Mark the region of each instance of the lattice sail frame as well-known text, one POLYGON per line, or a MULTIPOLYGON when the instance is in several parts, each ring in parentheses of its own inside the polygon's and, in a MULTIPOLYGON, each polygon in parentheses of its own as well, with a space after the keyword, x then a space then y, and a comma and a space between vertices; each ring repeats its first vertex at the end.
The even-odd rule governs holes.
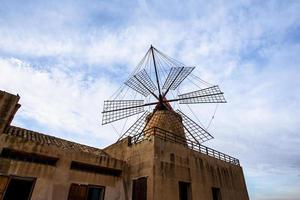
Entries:
POLYGON ((104 101, 104 104, 102 122, 103 125, 106 124, 125 118, 139 113, 144 112, 144 108, 142 105, 144 104, 144 100, 106 100, 108 101, 104 101))
POLYGON ((182 122, 185 130, 186 130, 186 134, 185 134, 187 139, 192 140, 198 143, 202 143, 214 138, 214 137, 203 128, 191 119, 181 111, 179 110, 176 112, 180 114, 182 118, 182 122))
POLYGON ((119 141, 124 138, 130 136, 134 136, 138 134, 142 134, 147 123, 146 120, 147 116, 148 117, 150 113, 151 112, 145 111, 131 127, 126 131, 125 132, 118 140, 119 141))
POLYGON ((188 75, 193 71, 195 67, 172 67, 166 79, 162 88, 166 90, 170 89, 171 90, 175 90, 188 75))
POLYGON ((125 84, 134 90, 146 97, 150 95, 152 93, 157 90, 157 88, 155 84, 153 82, 150 77, 147 73, 145 69, 144 69, 139 72, 126 81, 125 84))
POLYGON ((211 87, 195 91, 183 94, 178 95, 179 99, 178 99, 180 104, 184 104, 203 103, 226 103, 226 101, 222 91, 221 91, 217 85, 211 87))

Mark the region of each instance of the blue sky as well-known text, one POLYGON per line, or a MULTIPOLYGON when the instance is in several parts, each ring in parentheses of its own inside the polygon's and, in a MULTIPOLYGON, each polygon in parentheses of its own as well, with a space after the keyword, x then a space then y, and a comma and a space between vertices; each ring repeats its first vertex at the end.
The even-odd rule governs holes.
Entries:
MULTIPOLYGON (((207 145, 239 158, 243 167, 251 200, 297 200, 300 195, 300 140, 299 136, 300 124, 300 75, 300 1, 249 1, 159 1, 26 1, 0 0, 0 89, 20 95, 22 106, 14 120, 13 124, 101 148, 116 140, 118 136, 110 126, 100 126, 102 102, 110 97, 134 68, 151 44, 167 54, 189 65, 196 65, 198 75, 206 81, 220 85, 226 96, 228 103, 220 106, 210 129, 216 139, 207 143, 207 145)), ((214 108, 200 105, 194 109, 206 125, 214 108)))

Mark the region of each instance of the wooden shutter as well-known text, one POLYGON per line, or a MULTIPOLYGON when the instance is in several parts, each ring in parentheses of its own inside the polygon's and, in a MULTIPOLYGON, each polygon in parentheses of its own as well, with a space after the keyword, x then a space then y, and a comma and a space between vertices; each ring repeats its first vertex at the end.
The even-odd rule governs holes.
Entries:
POLYGON ((85 200, 87 195, 87 185, 72 184, 70 188, 68 200, 85 200))
POLYGON ((143 177, 136 180, 133 180, 133 185, 132 196, 132 200, 146 200, 147 198, 147 178, 145 177, 143 177))
POLYGON ((6 187, 8 183, 9 177, 7 176, 0 176, 0 199, 2 199, 4 195, 6 187))

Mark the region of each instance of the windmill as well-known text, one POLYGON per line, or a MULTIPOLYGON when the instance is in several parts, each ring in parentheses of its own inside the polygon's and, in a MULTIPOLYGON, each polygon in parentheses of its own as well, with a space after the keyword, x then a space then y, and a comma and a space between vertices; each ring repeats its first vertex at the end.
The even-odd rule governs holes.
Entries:
POLYGON ((119 137, 118 141, 129 136, 134 137, 136 141, 146 137, 150 129, 154 127, 161 129, 175 135, 182 140, 184 144, 187 140, 195 143, 200 144, 213 138, 214 137, 198 124, 179 109, 173 110, 172 103, 186 104, 219 103, 226 103, 223 93, 217 85, 209 85, 209 87, 201 88, 190 92, 180 93, 179 88, 183 81, 190 76, 202 80, 191 73, 195 67, 189 67, 170 57, 161 52, 151 45, 149 49, 134 71, 126 81, 122 88, 126 87, 140 95, 144 99, 118 99, 118 94, 114 99, 104 101, 102 124, 107 124, 133 116, 140 114, 140 117, 119 137), (175 92, 177 90, 177 94, 172 96, 168 94, 175 92), (163 77, 162 73, 167 73, 167 76, 163 77), (149 110, 144 109, 149 107, 149 110))

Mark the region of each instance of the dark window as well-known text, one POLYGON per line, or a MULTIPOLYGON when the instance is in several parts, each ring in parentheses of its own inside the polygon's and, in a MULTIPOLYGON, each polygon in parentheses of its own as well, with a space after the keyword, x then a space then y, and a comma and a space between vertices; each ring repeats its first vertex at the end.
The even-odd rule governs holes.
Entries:
POLYGON ((119 175, 123 172, 121 170, 110 168, 100 166, 96 165, 93 165, 85 163, 74 161, 71 162, 71 167, 70 167, 72 170, 76 170, 89 172, 102 174, 114 176, 121 176, 119 175))
POLYGON ((213 200, 221 200, 221 195, 220 188, 217 188, 213 187, 212 190, 212 194, 213 200))
POLYGON ((26 200, 30 199, 32 191, 35 181, 35 179, 29 178, 23 178, 15 177, 11 177, 9 180, 4 196, 3 200, 11 200, 15 199, 20 200, 26 200))
POLYGON ((179 199, 182 200, 191 200, 191 194, 190 183, 186 182, 179 182, 179 199))
POLYGON ((30 153, 22 151, 12 149, 8 148, 3 148, 1 152, 0 157, 9 159, 22 161, 31 162, 42 164, 50 165, 55 166, 59 158, 47 156, 39 154, 34 153, 30 153))
POLYGON ((146 200, 147 198, 147 178, 145 177, 140 178, 135 180, 133 180, 132 193, 132 200, 146 200))
POLYGON ((104 189, 103 187, 93 186, 89 186, 88 189, 88 196, 87 200, 100 200, 104 199, 104 189))
POLYGON ((170 160, 173 164, 175 161, 175 155, 176 154, 172 153, 170 155, 170 160))
POLYGON ((84 185, 76 184, 72 184, 70 188, 68 200, 103 200, 104 198, 104 194, 105 188, 101 186, 84 185))

